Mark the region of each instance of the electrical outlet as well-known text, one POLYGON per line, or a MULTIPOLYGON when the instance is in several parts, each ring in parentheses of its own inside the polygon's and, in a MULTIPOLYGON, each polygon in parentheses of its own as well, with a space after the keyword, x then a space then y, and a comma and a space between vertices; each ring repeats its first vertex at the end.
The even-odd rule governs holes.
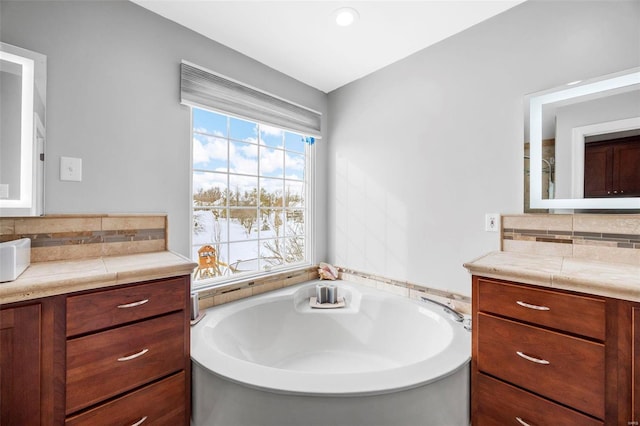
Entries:
POLYGON ((79 158, 64 157, 60 157, 60 181, 82 181, 82 160, 79 158))
POLYGON ((500 228, 500 215, 496 213, 489 213, 485 215, 485 231, 492 232, 498 232, 500 228))

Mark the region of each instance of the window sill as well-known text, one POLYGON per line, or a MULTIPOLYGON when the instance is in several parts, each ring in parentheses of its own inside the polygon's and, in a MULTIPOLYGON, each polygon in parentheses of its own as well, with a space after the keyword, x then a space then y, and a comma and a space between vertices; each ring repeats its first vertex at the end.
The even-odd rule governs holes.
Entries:
POLYGON ((213 281, 210 285, 205 284, 194 288, 192 283, 192 291, 198 294, 199 304, 199 309, 204 309, 237 300, 308 281, 318 279, 317 265, 309 265, 305 266, 298 266, 285 270, 281 270, 275 273, 247 276, 235 280, 217 284, 213 281))

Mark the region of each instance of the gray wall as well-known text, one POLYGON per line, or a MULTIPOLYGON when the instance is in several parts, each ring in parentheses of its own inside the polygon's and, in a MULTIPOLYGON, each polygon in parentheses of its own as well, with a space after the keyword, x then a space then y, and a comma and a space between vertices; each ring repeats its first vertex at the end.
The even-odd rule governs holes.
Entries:
MULTIPOLYGON (((133 4, 125 1, 16 1, 1 1, 0 6, 0 38, 4 42, 42 53, 48 56, 46 203, 45 213, 87 213, 152 212, 169 213, 169 248, 189 256, 190 214, 191 197, 190 190, 190 116, 188 108, 179 104, 179 63, 184 59, 313 109, 325 112, 327 99, 325 94, 133 4), (80 157, 83 161, 83 181, 79 183, 59 181, 59 156, 80 157)), ((320 261, 326 257, 326 168, 327 144, 320 140, 317 144, 318 217, 319 237, 315 247, 320 261)))
POLYGON ((640 65, 640 1, 535 1, 531 0, 495 17, 329 94, 330 127, 329 132, 329 220, 331 261, 351 268, 470 295, 470 276, 461 264, 491 251, 500 249, 499 234, 484 232, 484 213, 521 213, 523 209, 523 99, 525 95, 579 79, 586 79, 640 65))

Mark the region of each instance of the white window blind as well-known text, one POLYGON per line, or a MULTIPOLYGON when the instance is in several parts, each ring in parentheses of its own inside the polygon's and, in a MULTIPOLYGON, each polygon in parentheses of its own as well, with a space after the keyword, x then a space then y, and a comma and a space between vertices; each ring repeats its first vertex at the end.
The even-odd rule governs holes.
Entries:
POLYGON ((181 62, 181 102, 187 105, 212 109, 226 114, 277 127, 304 135, 321 138, 321 113, 292 103, 188 63, 181 62))

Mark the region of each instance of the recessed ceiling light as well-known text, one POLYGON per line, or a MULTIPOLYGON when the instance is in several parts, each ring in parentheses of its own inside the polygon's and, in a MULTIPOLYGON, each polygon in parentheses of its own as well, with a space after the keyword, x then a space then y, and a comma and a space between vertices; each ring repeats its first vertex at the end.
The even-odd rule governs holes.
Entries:
POLYGON ((352 25, 359 17, 359 13, 354 9, 349 7, 345 7, 337 10, 333 12, 332 16, 333 16, 337 25, 342 27, 346 27, 352 25))

